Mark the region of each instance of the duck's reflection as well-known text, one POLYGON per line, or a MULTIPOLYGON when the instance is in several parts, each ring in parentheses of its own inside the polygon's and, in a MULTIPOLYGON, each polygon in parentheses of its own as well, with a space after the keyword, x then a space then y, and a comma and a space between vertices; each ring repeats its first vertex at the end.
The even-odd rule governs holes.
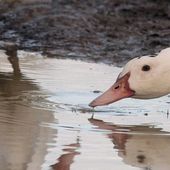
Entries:
POLYGON ((41 91, 37 85, 34 82, 23 75, 17 76, 13 74, 5 73, 0 73, 0 169, 7 170, 19 170, 28 169, 42 169, 40 168, 44 161, 44 158, 47 152, 47 143, 52 142, 53 136, 58 132, 52 129, 41 126, 42 122, 51 122, 54 118, 52 113, 46 110, 41 109, 37 109, 33 107, 31 102, 27 102, 26 98, 32 99, 32 92, 36 92, 41 93, 41 91))
POLYGON ((169 170, 170 168, 170 163, 169 165, 170 159, 169 155, 170 153, 170 133, 165 132, 160 130, 162 129, 160 128, 156 128, 148 126, 137 126, 125 127, 121 126, 111 125, 101 120, 93 119, 89 119, 90 122, 94 125, 101 129, 109 130, 112 132, 108 134, 108 138, 110 138, 114 144, 114 148, 118 149, 118 155, 123 158, 123 161, 127 164, 147 170, 169 170))
POLYGON ((51 166, 53 170, 70 170, 70 168, 71 164, 75 161, 73 161, 75 156, 81 154, 77 151, 75 151, 79 148, 80 148, 79 138, 77 138, 77 142, 75 143, 70 144, 65 146, 65 149, 64 147, 63 152, 68 152, 66 153, 61 155, 58 159, 58 163, 55 164, 51 166))

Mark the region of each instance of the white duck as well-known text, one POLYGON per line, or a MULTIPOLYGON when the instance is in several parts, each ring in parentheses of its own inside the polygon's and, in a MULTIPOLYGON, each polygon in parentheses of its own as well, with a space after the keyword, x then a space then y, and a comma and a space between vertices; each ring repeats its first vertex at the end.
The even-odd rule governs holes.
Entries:
POLYGON ((119 75, 114 85, 113 85, 105 92, 90 103, 89 106, 93 107, 97 106, 106 105, 112 103, 121 99, 129 97, 141 99, 148 99, 160 97, 170 93, 170 48, 166 48, 159 53, 153 57, 154 56, 146 56, 135 58, 129 61, 125 66, 122 71, 119 75))

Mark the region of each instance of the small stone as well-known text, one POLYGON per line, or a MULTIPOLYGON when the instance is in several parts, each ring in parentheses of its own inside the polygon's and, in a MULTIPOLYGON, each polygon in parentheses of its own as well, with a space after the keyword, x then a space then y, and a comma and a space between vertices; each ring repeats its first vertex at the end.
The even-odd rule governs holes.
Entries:
POLYGON ((99 90, 94 90, 93 93, 101 93, 101 91, 99 90))

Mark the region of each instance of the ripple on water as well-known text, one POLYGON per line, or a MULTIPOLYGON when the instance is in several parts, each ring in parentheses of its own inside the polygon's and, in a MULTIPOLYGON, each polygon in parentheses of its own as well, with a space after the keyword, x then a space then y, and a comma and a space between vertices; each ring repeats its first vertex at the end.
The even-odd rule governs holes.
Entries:
POLYGON ((0 157, 0 169, 7 170, 15 170, 29 169, 34 170, 63 169, 84 170, 91 169, 95 170, 112 169, 138 170, 142 168, 158 169, 170 169, 169 164, 169 156, 170 150, 169 143, 170 137, 169 133, 170 131, 169 120, 166 113, 168 107, 168 97, 148 101, 144 101, 129 99, 121 101, 109 106, 92 109, 87 104, 113 83, 121 69, 102 64, 86 63, 78 61, 50 59, 42 56, 37 53, 27 53, 19 50, 20 62, 23 75, 18 79, 10 73, 11 69, 4 54, 1 55, 1 59, 0 78, 0 144, 1 148, 0 157), (94 114, 94 119, 90 119, 93 112, 94 114))

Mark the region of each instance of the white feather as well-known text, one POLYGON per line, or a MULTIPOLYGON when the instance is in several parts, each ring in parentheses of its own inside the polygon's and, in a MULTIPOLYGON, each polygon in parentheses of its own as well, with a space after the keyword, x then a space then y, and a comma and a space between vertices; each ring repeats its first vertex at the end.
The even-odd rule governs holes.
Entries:
POLYGON ((129 83, 130 88, 135 91, 135 95, 133 97, 135 98, 146 99, 159 97, 167 94, 170 93, 170 48, 167 48, 163 50, 155 57, 144 56, 139 58, 135 58, 128 62, 125 66, 123 70, 120 75, 121 78, 124 75, 128 72, 130 72, 130 77, 128 81, 129 83), (143 71, 142 68, 145 65, 149 65, 151 69, 148 71, 143 71))

